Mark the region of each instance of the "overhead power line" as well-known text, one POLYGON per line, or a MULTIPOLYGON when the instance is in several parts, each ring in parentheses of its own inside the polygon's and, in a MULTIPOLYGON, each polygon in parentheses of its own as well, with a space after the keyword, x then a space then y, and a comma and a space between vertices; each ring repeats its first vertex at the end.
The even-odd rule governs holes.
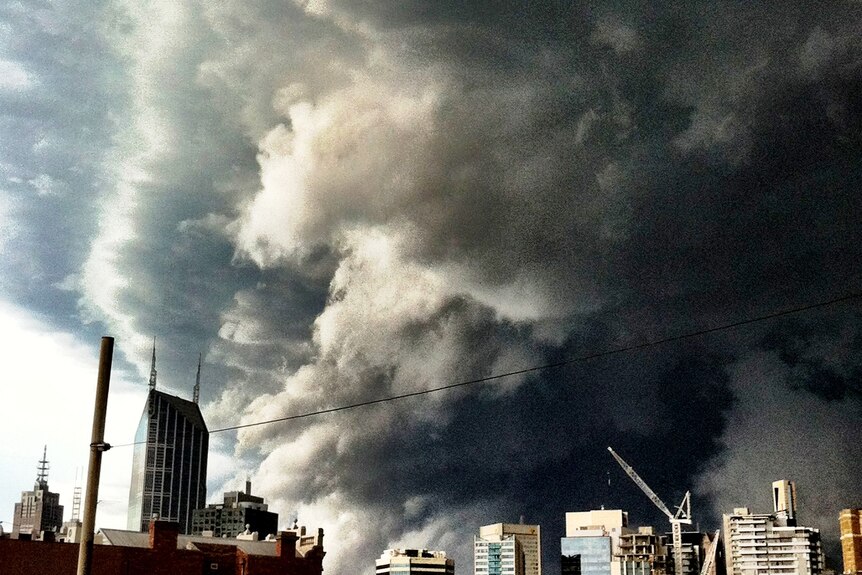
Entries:
MULTIPOLYGON (((818 308, 822 308, 857 299, 862 298, 862 292, 855 292, 828 300, 772 312, 762 315, 668 337, 610 349, 574 357, 555 362, 458 382, 436 387, 349 404, 261 421, 242 424, 211 430, 211 434, 301 419, 414 397, 435 393, 455 388, 493 381, 505 378, 552 369, 601 358, 630 352, 702 336, 708 334, 732 329, 785 316, 793 315, 818 308)), ((112 447, 124 447, 138 444, 130 443, 112 447)))

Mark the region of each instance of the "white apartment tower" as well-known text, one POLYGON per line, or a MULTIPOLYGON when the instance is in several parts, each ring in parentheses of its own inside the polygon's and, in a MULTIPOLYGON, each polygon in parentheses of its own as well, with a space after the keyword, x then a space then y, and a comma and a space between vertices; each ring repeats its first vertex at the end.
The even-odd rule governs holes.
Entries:
POLYGON ((445 552, 439 551, 431 551, 423 549, 387 549, 376 561, 376 575, 454 575, 454 560, 447 557, 445 552))
POLYGON ((819 529, 796 526, 796 495, 794 482, 781 480, 773 483, 773 499, 774 509, 772 513, 755 514, 745 507, 733 509, 733 513, 723 515, 723 523, 726 569, 727 575, 821 575, 824 565, 819 529))
POLYGON ((497 523, 480 527, 479 537, 483 539, 493 537, 504 537, 512 534, 520 545, 524 556, 524 569, 525 575, 541 575, 542 570, 541 563, 541 530, 539 525, 497 523))
POLYGON ((490 535, 486 537, 474 537, 474 575, 524 575, 525 566, 523 550, 515 535, 490 535))

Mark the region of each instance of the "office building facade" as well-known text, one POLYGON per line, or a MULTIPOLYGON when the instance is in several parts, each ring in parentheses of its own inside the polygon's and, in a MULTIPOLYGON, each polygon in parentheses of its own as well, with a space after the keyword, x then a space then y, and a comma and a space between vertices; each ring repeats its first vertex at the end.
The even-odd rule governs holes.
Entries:
POLYGON ((848 509, 841 510, 839 515, 840 537, 843 560, 843 571, 844 575, 862 575, 862 509, 848 509))
POLYGON ((474 537, 474 575, 524 575, 525 564, 523 551, 520 544, 514 535, 499 536, 494 534, 487 537, 474 537))
MULTIPOLYGON (((206 506, 206 484, 208 449, 208 431, 197 402, 184 399, 156 390, 155 350, 154 346, 148 396, 135 437, 127 528, 131 530, 147 532, 151 520, 155 518, 179 523, 181 534, 191 533, 193 511, 206 506)), ((193 398, 198 399, 200 382, 200 362, 193 398)))
POLYGON ((431 551, 423 549, 388 549, 376 560, 375 571, 376 575, 454 575, 454 560, 447 557, 444 551, 431 551))
POLYGON ((44 448, 42 458, 39 462, 37 477, 33 491, 22 491, 21 496, 21 502, 14 505, 13 524, 11 535, 12 539, 39 538, 41 533, 48 532, 57 532, 62 528, 64 507, 59 504, 59 494, 50 492, 48 484, 48 474, 47 447, 44 448))
POLYGON ((521 523, 516 524, 504 523, 498 523, 480 527, 479 538, 500 537, 513 535, 520 545, 524 556, 525 575, 541 575, 542 570, 541 563, 541 530, 539 525, 529 525, 521 523))
POLYGON ((621 575, 621 563, 614 558, 620 554, 620 537, 631 533, 628 524, 628 514, 620 510, 593 510, 585 512, 566 512, 566 537, 561 539, 561 570, 564 575, 621 575))
POLYGON ((251 495, 251 481, 246 481, 246 492, 239 491, 225 492, 223 498, 223 503, 217 504, 210 504, 205 508, 194 510, 192 518, 192 534, 199 535, 208 534, 215 537, 235 537, 246 530, 256 533, 262 539, 277 533, 278 519, 278 514, 269 511, 268 507, 263 498, 251 495))

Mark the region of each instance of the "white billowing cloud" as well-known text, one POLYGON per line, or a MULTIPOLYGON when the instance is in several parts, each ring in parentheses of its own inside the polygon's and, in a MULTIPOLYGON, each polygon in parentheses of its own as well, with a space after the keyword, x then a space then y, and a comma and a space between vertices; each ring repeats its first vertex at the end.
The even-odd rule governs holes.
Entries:
MULTIPOLYGON (((91 320, 104 321, 118 337, 129 343, 126 351, 142 359, 152 335, 138 333, 134 311, 120 304, 122 293, 131 286, 130 270, 121 263, 124 252, 138 237, 137 207, 144 201, 142 189, 155 180, 153 165, 169 155, 177 139, 171 124, 166 121, 164 75, 166 66, 172 63, 172 58, 192 40, 186 32, 187 12, 180 2, 155 2, 145 4, 129 3, 125 5, 130 25, 111 39, 114 49, 127 57, 131 67, 128 75, 132 79, 129 116, 132 120, 116 134, 116 147, 107 153, 104 163, 107 181, 116 182, 114 188, 104 192, 101 199, 97 234, 92 240, 89 254, 81 273, 82 301, 84 313, 91 320)), ((138 366, 143 370, 146 365, 142 360, 138 366)))
POLYGON ((27 183, 34 189, 38 196, 50 196, 58 194, 60 189, 65 186, 63 183, 56 180, 47 174, 40 174, 34 178, 30 179, 27 183))
MULTIPOLYGON (((473 559, 471 542, 478 531, 474 518, 479 517, 489 518, 486 521, 494 521, 498 518, 507 516, 499 503, 491 501, 478 501, 460 508, 448 510, 446 514, 434 516, 423 522, 414 521, 415 528, 395 540, 389 542, 388 548, 412 549, 423 548, 447 552, 447 558, 454 559, 456 572, 468 572, 472 570, 473 559)), ((413 500, 408 500, 405 504, 412 504, 413 500)))
POLYGON ((3 254, 5 244, 16 237, 18 233, 18 225, 13 215, 13 211, 9 205, 12 204, 0 188, 0 255, 3 254))
POLYGON ((0 91, 19 91, 28 89, 32 85, 33 81, 30 75, 24 67, 18 62, 6 60, 0 60, 0 91))
POLYGON ((638 49, 642 43, 640 37, 635 29, 621 22, 611 19, 603 19, 597 23, 591 38, 592 42, 612 48, 617 54, 621 55, 638 49))
POLYGON ((145 349, 148 338, 135 332, 133 315, 119 305, 120 292, 129 286, 129 279, 121 270, 118 262, 123 249, 127 243, 135 238, 132 215, 134 211, 136 192, 132 183, 120 181, 113 195, 103 200, 100 212, 98 234, 92 241, 87 259, 83 265, 80 280, 80 285, 83 291, 82 301, 84 314, 92 320, 99 319, 110 325, 113 333, 125 340, 133 342, 131 348, 145 349))
MULTIPOLYGON (((285 382, 284 390, 275 397, 264 395, 252 403, 245 420, 273 418, 295 412, 355 402, 390 394, 415 391, 448 383, 473 372, 481 366, 486 370, 500 360, 499 368, 510 367, 523 357, 516 351, 496 342, 479 342, 479 348, 470 348, 487 324, 495 320, 475 302, 452 308, 446 308, 458 294, 451 292, 442 275, 403 257, 403 242, 409 242, 410 227, 347 231, 340 242, 345 255, 331 282, 329 304, 315 321, 314 342, 316 362, 302 367, 285 382)), ((271 431, 264 428, 251 428, 240 433, 240 448, 249 448, 266 441, 271 431)), ((425 407, 435 406, 442 396, 428 396, 425 407)))
MULTIPOLYGON (((242 421, 249 424, 423 389, 534 364, 537 356, 522 342, 491 336, 499 321, 493 312, 473 298, 453 290, 442 271, 409 258, 415 228, 406 224, 345 229, 335 242, 342 258, 330 284, 328 304, 314 322, 314 359, 285 378, 282 391, 257 397, 245 410, 242 421)), ((327 544, 329 570, 341 570, 356 561, 357 538, 375 537, 375 546, 366 544, 364 562, 373 561, 371 555, 405 535, 404 529, 414 529, 423 510, 416 507, 418 494, 412 494, 414 521, 405 522, 402 508, 388 503, 383 510, 376 507, 384 497, 367 495, 387 475, 383 469, 369 469, 360 477, 356 475, 359 455, 368 452, 369 462, 378 461, 386 441, 447 426, 451 404, 468 392, 462 389, 396 402, 307 419, 247 428, 238 432, 237 457, 259 453, 263 459, 254 482, 279 510, 298 509, 301 524, 324 527, 333 534, 327 544), (367 521, 373 521, 374 530, 362 528, 367 521)), ((466 536, 467 529, 446 512, 433 529, 440 544, 454 544, 443 534, 466 536)), ((522 380, 517 378, 494 385, 495 393, 507 393, 522 380)), ((236 394, 227 393, 222 397, 226 410, 236 394)))
POLYGON ((725 431, 720 440, 724 450, 698 480, 697 493, 708 497, 717 516, 743 506, 749 507, 755 512, 771 512, 771 483, 782 478, 796 481, 798 493, 798 518, 801 525, 818 528, 833 540, 837 537, 837 514, 840 509, 857 504, 858 478, 862 470, 862 447, 857 439, 861 415, 859 403, 849 399, 829 401, 793 388, 793 368, 783 363, 773 352, 753 352, 736 363, 731 374, 736 403, 728 418, 725 431))
POLYGON ((314 245, 333 243, 337 238, 341 227, 359 221, 384 222, 393 217, 418 194, 415 169, 429 146, 433 133, 436 100, 433 88, 414 94, 359 77, 356 83, 325 97, 318 103, 303 101, 291 103, 285 111, 292 127, 277 126, 262 141, 260 157, 262 189, 247 210, 239 238, 239 247, 249 253, 259 264, 266 265, 281 257, 300 254, 314 245), (388 92, 385 99, 379 95, 388 92))

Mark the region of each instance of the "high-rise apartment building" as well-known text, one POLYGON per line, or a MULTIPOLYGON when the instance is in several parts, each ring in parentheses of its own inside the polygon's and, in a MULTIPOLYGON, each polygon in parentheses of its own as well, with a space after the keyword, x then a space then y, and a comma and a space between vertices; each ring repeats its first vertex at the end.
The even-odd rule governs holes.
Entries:
POLYGON ((620 554, 620 536, 632 533, 628 526, 628 514, 620 510, 594 510, 586 512, 566 512, 566 537, 561 539, 561 570, 563 575, 621 575, 621 563, 615 560, 615 556, 620 554))
POLYGON ((198 367, 193 402, 156 390, 156 356, 154 345, 147 401, 135 437, 128 515, 128 530, 147 531, 152 518, 178 522, 181 533, 190 534, 193 510, 206 506, 206 485, 208 446, 208 431, 197 402, 200 388, 200 361, 198 367))
POLYGON ((208 532, 215 537, 235 537, 246 529, 257 533, 261 539, 277 533, 278 514, 269 511, 268 507, 263 498, 251 495, 251 482, 247 480, 245 492, 239 491, 225 492, 223 498, 223 503, 217 504, 209 504, 206 508, 194 510, 192 518, 192 534, 201 536, 204 532, 208 532))
POLYGON ((38 538, 43 531, 58 532, 62 526, 63 520, 63 506, 59 504, 59 494, 50 492, 47 480, 49 465, 46 457, 47 447, 43 451, 43 456, 39 463, 37 477, 33 491, 25 491, 21 493, 21 502, 15 504, 14 508, 12 538, 38 538))
POLYGON ((474 575, 524 575, 524 555, 520 544, 514 535, 499 536, 494 534, 487 537, 474 537, 474 575))
POLYGON ((797 526, 795 484, 787 481, 773 482, 773 500, 774 508, 772 513, 754 514, 747 507, 735 508, 733 513, 723 515, 723 534, 727 575, 820 575, 825 567, 819 529, 797 526))
POLYGON ((840 535, 843 559, 844 575, 862 575, 862 509, 844 509, 839 513, 840 535))
POLYGON ((541 575, 541 530, 539 525, 498 523, 480 527, 479 538, 486 538, 494 536, 501 537, 513 535, 520 545, 524 555, 525 575, 541 575))
POLYGON ((454 575, 454 560, 447 557, 444 551, 431 551, 423 549, 387 549, 376 561, 376 575, 454 575))

